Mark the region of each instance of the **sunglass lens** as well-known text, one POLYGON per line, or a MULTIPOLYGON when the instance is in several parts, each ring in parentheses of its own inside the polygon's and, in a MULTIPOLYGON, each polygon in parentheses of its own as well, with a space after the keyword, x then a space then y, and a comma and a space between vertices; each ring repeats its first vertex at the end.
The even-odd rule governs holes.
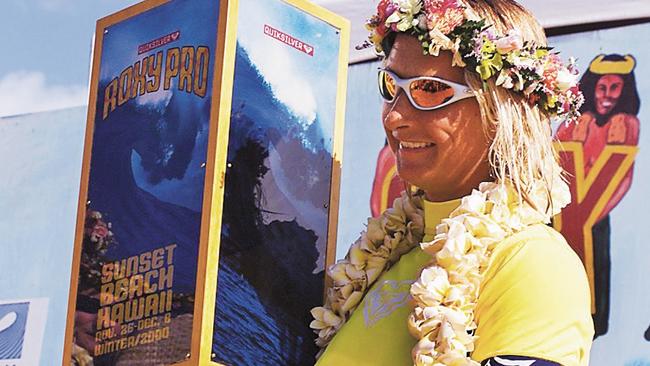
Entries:
POLYGON ((410 83, 410 93, 414 103, 423 108, 432 108, 440 105, 451 99, 454 95, 454 89, 449 85, 445 83, 433 80, 422 79, 416 80, 410 83))
POLYGON ((389 101, 393 100, 396 94, 396 87, 395 80, 385 71, 381 70, 378 76, 379 80, 379 90, 381 95, 385 100, 389 101))

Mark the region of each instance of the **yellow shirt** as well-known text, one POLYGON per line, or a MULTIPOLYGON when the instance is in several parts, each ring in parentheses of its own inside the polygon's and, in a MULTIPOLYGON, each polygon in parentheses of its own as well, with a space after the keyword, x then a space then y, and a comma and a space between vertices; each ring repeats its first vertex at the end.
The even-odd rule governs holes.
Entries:
POLYGON ((541 224, 532 226, 506 239, 495 248, 484 276, 474 317, 478 325, 476 335, 480 338, 476 341, 472 359, 481 360, 500 355, 513 355, 534 357, 553 361, 565 366, 587 366, 594 331, 590 308, 591 300, 587 278, 581 261, 562 236, 550 227, 541 224))
MULTIPOLYGON (((561 235, 544 225, 534 225, 504 240, 494 251, 485 274, 475 314, 478 326, 473 359, 480 361, 493 356, 504 355, 530 356, 554 361, 566 366, 586 366, 593 333, 592 321, 590 315, 590 296, 585 273, 580 261, 561 235)), ((409 294, 410 285, 415 281, 420 271, 432 259, 418 247, 405 255, 376 281, 347 322, 339 331, 318 361, 318 366, 389 366, 412 365, 410 352, 416 341, 408 332, 407 319, 413 307, 409 294)), ((438 203, 425 202, 425 241, 432 239, 437 224, 459 205, 459 200, 438 203)))

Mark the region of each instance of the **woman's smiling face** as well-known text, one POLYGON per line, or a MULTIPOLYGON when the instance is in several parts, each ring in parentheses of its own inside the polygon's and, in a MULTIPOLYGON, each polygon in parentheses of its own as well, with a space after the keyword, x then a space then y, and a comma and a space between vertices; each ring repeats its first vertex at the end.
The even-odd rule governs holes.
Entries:
MULTIPOLYGON (((403 90, 399 90, 393 103, 384 103, 382 113, 383 124, 390 147, 396 156, 398 172, 401 178, 425 191, 427 199, 434 201, 445 201, 466 195, 481 182, 489 179, 489 164, 487 160, 490 139, 483 130, 479 106, 475 98, 464 99, 437 110, 421 111, 412 106, 403 90)), ((452 54, 446 50, 438 56, 423 55, 421 43, 414 37, 398 33, 388 56, 385 61, 385 68, 392 71, 402 79, 420 76, 434 76, 459 83, 465 84, 463 68, 452 67, 452 54)))

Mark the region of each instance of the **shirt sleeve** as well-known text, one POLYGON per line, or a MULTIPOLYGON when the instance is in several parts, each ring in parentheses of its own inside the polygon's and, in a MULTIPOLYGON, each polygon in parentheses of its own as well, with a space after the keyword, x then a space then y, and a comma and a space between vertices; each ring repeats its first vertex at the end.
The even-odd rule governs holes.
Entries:
POLYGON ((476 310, 477 336, 473 358, 480 362, 495 356, 508 355, 526 356, 552 361, 565 366, 586 366, 593 334, 593 325, 590 312, 590 293, 584 268, 580 260, 558 232, 542 225, 510 240, 507 250, 495 251, 493 261, 487 269, 476 310))
POLYGON ((555 362, 536 358, 523 356, 495 356, 483 361, 480 366, 563 366, 555 362))

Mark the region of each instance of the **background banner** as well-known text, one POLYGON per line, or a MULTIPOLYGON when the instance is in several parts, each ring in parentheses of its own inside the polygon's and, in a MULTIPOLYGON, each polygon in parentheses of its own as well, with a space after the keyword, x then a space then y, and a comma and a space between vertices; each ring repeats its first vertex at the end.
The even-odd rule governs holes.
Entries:
POLYGON ((583 260, 592 285, 593 310, 597 337, 592 348, 591 364, 596 366, 617 364, 627 366, 650 365, 650 288, 645 279, 650 277, 650 268, 647 264, 650 251, 646 242, 650 234, 646 203, 650 197, 646 188, 650 186, 650 136, 640 122, 650 118, 650 52, 637 41, 650 36, 650 23, 633 26, 555 37, 551 41, 564 55, 573 55, 579 58, 582 72, 581 87, 586 98, 581 123, 575 127, 557 126, 556 135, 562 142, 563 167, 573 175, 571 187, 574 200, 562 215, 561 228, 564 235, 583 260))
POLYGON ((46 320, 48 300, 47 298, 41 298, 37 299, 25 299, 5 301, 0 301, 0 365, 25 366, 38 364, 41 354, 41 348, 46 320))
POLYGON ((65 110, 12 117, 0 118, 0 229, 1 267, 0 284, 0 365, 61 365, 63 342, 72 259, 76 211, 82 156, 85 119, 85 108, 74 108, 65 110), (28 317, 39 315, 31 324, 27 324, 28 317), (32 299, 40 299, 36 305, 32 299), (40 333, 40 337, 33 336, 40 333))

